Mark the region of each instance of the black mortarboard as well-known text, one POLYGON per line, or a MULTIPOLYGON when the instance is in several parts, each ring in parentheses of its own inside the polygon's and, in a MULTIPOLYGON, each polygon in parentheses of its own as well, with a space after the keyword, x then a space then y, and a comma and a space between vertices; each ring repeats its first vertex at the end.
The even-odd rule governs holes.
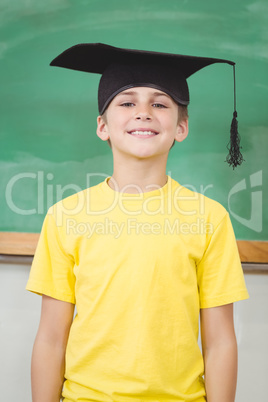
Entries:
POLYGON ((236 105, 235 76, 235 63, 229 60, 164 53, 119 48, 99 43, 87 43, 75 45, 69 48, 54 59, 49 65, 56 66, 75 70, 103 74, 99 83, 98 98, 99 113, 103 114, 111 101, 117 94, 131 87, 144 86, 152 87, 161 90, 169 95, 178 103, 184 105, 189 105, 189 94, 188 85, 186 79, 196 72, 205 67, 215 63, 226 63, 233 66, 234 78, 234 110, 230 133, 230 141, 228 145, 229 153, 226 160, 233 168, 242 163, 243 159, 240 149, 240 138, 238 132, 236 105))

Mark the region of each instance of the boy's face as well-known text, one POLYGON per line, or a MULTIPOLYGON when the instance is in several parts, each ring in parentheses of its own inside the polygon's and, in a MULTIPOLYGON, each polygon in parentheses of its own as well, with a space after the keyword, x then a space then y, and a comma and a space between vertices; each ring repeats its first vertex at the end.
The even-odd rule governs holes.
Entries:
POLYGON ((123 91, 114 97, 107 109, 106 114, 106 121, 99 115, 96 123, 98 123, 97 134, 101 139, 105 141, 110 138, 114 157, 126 155, 141 159, 146 158, 160 156, 167 156, 174 140, 181 142, 185 139, 188 133, 188 120, 184 120, 180 121, 178 106, 169 95, 157 89, 146 87, 135 87, 123 91))

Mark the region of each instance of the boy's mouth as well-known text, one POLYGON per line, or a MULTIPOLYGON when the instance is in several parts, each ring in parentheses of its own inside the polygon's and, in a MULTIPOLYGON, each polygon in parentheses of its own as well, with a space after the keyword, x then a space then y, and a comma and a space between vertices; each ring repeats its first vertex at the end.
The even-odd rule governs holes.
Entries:
POLYGON ((154 136, 158 134, 159 133, 153 130, 148 130, 140 129, 138 130, 133 130, 128 132, 129 134, 141 137, 141 136, 143 137, 147 137, 154 136))

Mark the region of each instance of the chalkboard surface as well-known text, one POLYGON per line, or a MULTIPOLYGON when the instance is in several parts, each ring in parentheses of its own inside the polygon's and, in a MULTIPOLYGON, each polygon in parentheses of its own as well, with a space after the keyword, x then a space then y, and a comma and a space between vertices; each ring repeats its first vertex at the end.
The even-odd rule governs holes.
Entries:
POLYGON ((0 2, 0 114, 0 135, 1 139, 0 156, 0 231, 39 232, 48 207, 60 199, 101 181, 112 174, 112 156, 110 147, 96 136, 97 101, 98 76, 48 66, 50 61, 61 52, 74 44, 86 42, 100 42, 120 47, 168 52, 228 59, 237 62, 237 102, 239 129, 245 162, 234 171, 224 162, 227 152, 226 145, 229 140, 229 130, 233 109, 233 93, 232 68, 228 65, 211 65, 188 80, 191 98, 189 109, 190 134, 183 143, 177 143, 170 152, 167 168, 167 173, 180 183, 222 203, 228 209, 238 239, 266 240, 268 232, 267 211, 264 207, 267 203, 267 155, 268 135, 267 93, 268 89, 267 66, 268 5, 266 1, 228 0, 222 2, 193 0, 115 1, 18 0, 0 2))

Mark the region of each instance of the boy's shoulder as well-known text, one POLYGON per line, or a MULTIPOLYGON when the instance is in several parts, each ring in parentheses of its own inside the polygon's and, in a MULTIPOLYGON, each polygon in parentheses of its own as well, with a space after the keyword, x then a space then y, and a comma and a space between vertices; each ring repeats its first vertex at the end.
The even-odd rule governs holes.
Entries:
MULTIPOLYGON (((202 215, 209 220, 213 219, 220 220, 229 213, 224 206, 219 202, 214 199, 207 196, 202 192, 197 191, 192 185, 181 185, 176 181, 172 179, 173 183, 174 193, 174 203, 180 206, 180 209, 189 215, 202 215)), ((202 188, 199 189, 202 190, 202 188)))
POLYGON ((101 199, 101 190, 102 182, 95 185, 87 188, 69 196, 62 199, 58 201, 54 204, 48 209, 48 214, 54 214, 56 210, 58 212, 60 211, 68 215, 72 214, 76 215, 84 212, 89 208, 93 201, 101 199))

